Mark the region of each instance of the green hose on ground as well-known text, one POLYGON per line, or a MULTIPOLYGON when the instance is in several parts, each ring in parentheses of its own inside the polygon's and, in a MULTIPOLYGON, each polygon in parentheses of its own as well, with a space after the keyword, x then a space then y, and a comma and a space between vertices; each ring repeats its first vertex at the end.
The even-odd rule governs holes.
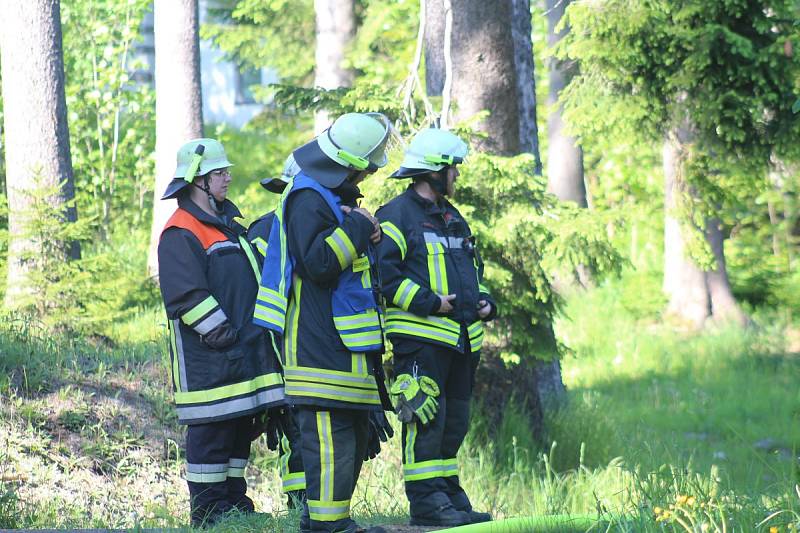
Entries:
POLYGON ((440 530, 440 532, 455 533, 572 533, 583 532, 599 524, 601 520, 598 516, 580 515, 545 515, 533 517, 519 517, 496 521, 473 524, 440 530))

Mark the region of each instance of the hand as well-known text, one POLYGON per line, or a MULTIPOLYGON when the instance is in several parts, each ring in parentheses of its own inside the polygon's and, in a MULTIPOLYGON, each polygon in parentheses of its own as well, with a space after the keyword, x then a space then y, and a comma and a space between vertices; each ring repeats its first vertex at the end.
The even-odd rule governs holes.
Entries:
POLYGON ((227 320, 201 337, 202 342, 214 350, 223 350, 231 346, 236 343, 238 336, 237 330, 232 327, 230 323, 227 320))
POLYGON ((376 243, 380 241, 381 235, 381 229, 379 221, 366 209, 361 207, 352 208, 348 206, 343 205, 339 208, 346 214, 356 212, 365 217, 373 224, 373 232, 370 236, 371 242, 376 243))
POLYGON ((456 299, 456 294, 451 294, 449 295, 438 295, 440 299, 440 307, 439 305, 438 313, 444 314, 448 313, 453 310, 453 306, 451 302, 456 299))
POLYGON ((478 314, 481 319, 486 318, 490 314, 492 309, 492 305, 486 300, 481 299, 478 303, 478 314))

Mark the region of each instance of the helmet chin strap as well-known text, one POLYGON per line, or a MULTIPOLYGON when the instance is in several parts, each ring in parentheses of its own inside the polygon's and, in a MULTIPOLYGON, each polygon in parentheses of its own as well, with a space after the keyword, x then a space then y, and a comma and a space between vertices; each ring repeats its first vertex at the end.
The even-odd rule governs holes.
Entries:
POLYGON ((198 185, 194 183, 192 184, 202 190, 206 193, 210 206, 214 212, 218 215, 223 214, 224 210, 218 203, 211 193, 208 179, 208 175, 205 175, 203 179, 203 186, 198 185))
POLYGON ((448 196, 446 181, 446 175, 441 174, 439 179, 434 178, 430 173, 420 177, 420 179, 424 181, 430 185, 432 189, 442 196, 448 196))

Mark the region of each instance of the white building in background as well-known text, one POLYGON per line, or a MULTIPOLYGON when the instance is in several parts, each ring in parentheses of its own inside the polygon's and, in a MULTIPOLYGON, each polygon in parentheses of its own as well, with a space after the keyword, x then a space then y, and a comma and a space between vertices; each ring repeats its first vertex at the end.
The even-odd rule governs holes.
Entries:
MULTIPOLYGON (((250 87, 257 85, 265 85, 279 81, 276 72, 266 68, 258 70, 247 69, 225 59, 221 50, 208 40, 200 40, 201 77, 203 108, 203 119, 205 124, 225 124, 232 127, 240 128, 261 111, 264 106, 254 101, 250 87)), ((155 63, 154 34, 154 18, 152 8, 144 18, 141 28, 143 39, 137 47, 137 55, 148 67, 133 74, 139 82, 153 83, 155 63)), ((208 21, 208 6, 214 0, 199 0, 200 25, 208 21)))

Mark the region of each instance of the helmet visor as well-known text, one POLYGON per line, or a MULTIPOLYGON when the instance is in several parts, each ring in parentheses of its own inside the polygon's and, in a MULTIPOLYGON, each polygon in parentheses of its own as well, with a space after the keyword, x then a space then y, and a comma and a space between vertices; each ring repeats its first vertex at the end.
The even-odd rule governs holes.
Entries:
POLYGON ((366 154, 365 158, 380 168, 384 167, 387 163, 392 155, 398 153, 402 153, 405 149, 405 143, 402 137, 386 116, 380 113, 368 113, 366 114, 381 123, 384 128, 385 132, 383 136, 375 146, 366 154))

